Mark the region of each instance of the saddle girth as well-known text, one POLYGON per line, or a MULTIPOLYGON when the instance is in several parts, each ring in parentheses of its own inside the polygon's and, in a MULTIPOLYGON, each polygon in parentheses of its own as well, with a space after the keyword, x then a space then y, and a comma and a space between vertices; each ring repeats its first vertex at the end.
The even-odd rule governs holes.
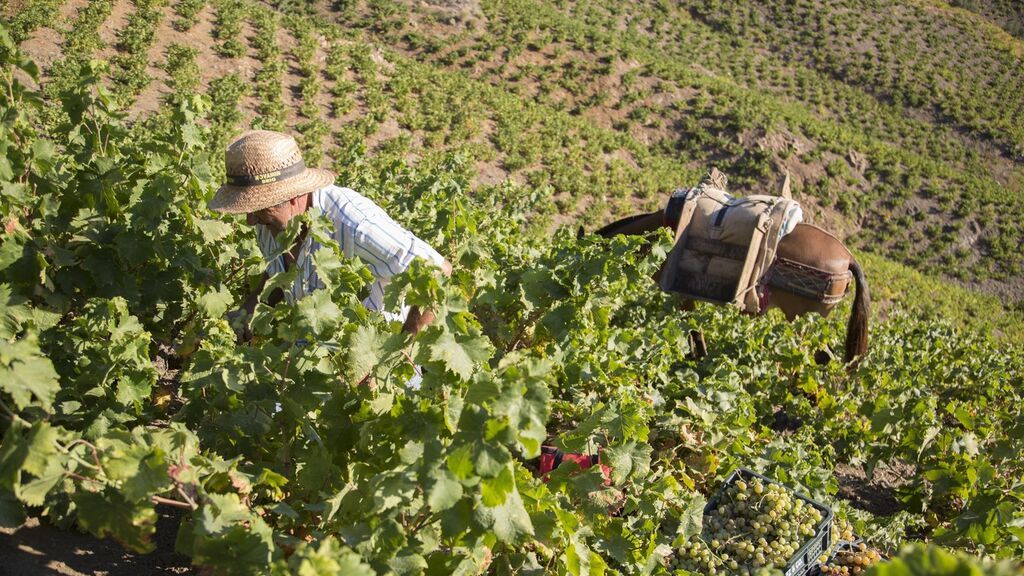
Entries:
POLYGON ((847 286, 853 275, 849 270, 838 273, 823 270, 779 256, 769 268, 761 281, 761 285, 779 289, 829 305, 836 304, 844 298, 847 286), (842 284, 842 290, 837 293, 836 288, 842 284))

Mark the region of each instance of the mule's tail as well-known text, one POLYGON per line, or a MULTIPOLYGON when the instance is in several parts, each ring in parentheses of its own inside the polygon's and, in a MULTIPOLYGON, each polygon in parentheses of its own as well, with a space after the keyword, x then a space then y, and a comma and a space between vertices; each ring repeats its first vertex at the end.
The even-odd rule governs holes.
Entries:
MULTIPOLYGON (((643 234, 657 229, 663 220, 663 212, 660 210, 655 212, 639 214, 623 218, 606 225, 593 233, 606 238, 610 238, 618 234, 635 235, 643 234)), ((578 233, 578 238, 583 235, 578 233)), ((580 226, 580 232, 584 228, 580 226)))
POLYGON ((855 297, 848 324, 845 346, 845 362, 852 367, 856 366, 855 362, 867 352, 868 344, 868 324, 870 312, 870 296, 865 276, 862 269, 856 261, 851 258, 849 269, 852 272, 855 284, 855 297))

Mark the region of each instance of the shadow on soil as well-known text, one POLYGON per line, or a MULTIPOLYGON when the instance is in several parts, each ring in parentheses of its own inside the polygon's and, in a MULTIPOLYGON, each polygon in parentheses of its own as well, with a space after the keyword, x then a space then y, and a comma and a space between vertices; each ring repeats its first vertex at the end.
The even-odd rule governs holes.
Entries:
POLYGON ((135 554, 127 551, 110 538, 101 540, 74 530, 62 530, 33 517, 18 530, 0 529, 0 576, 48 576, 53 575, 76 576, 130 576, 187 575, 200 574, 190 566, 189 558, 174 552, 174 544, 180 519, 176 514, 160 512, 155 536, 156 550, 149 554, 135 554))

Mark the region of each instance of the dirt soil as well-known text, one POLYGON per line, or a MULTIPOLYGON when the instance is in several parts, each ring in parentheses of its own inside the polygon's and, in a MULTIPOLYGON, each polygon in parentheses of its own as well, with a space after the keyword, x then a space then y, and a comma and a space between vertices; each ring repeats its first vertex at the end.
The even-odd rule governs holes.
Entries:
POLYGON ((112 539, 99 539, 73 530, 62 530, 33 517, 17 531, 0 527, 0 576, 38 576, 55 575, 78 576, 143 576, 200 574, 192 567, 188 558, 175 552, 174 545, 180 518, 175 514, 161 511, 155 537, 156 551, 144 555, 128 552, 112 539))
POLYGON ((874 471, 873 477, 869 480, 862 466, 839 464, 835 469, 835 475, 840 485, 838 496, 849 501, 854 507, 881 516, 891 515, 901 510, 902 506, 896 497, 896 491, 901 487, 909 484, 916 474, 915 467, 904 463, 897 462, 888 464, 879 464, 874 471))

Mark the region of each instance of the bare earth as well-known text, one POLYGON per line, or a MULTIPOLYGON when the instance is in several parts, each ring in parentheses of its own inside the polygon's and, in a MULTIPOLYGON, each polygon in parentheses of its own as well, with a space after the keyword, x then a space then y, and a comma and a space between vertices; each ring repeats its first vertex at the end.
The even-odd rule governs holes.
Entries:
POLYGON ((101 540, 74 530, 62 530, 33 518, 17 530, 0 528, 0 576, 44 576, 55 575, 78 576, 144 576, 198 574, 191 566, 188 558, 174 552, 174 545, 179 519, 176 515, 161 514, 157 523, 156 550, 150 554, 142 555, 128 552, 110 538, 101 540))
POLYGON ((896 492, 899 487, 910 483, 916 472, 913 467, 899 462, 889 464, 881 464, 876 468, 872 479, 868 479, 862 467, 843 464, 836 466, 835 474, 840 486, 837 497, 848 500, 856 508, 881 516, 891 515, 901 510, 901 504, 896 497, 896 492))

